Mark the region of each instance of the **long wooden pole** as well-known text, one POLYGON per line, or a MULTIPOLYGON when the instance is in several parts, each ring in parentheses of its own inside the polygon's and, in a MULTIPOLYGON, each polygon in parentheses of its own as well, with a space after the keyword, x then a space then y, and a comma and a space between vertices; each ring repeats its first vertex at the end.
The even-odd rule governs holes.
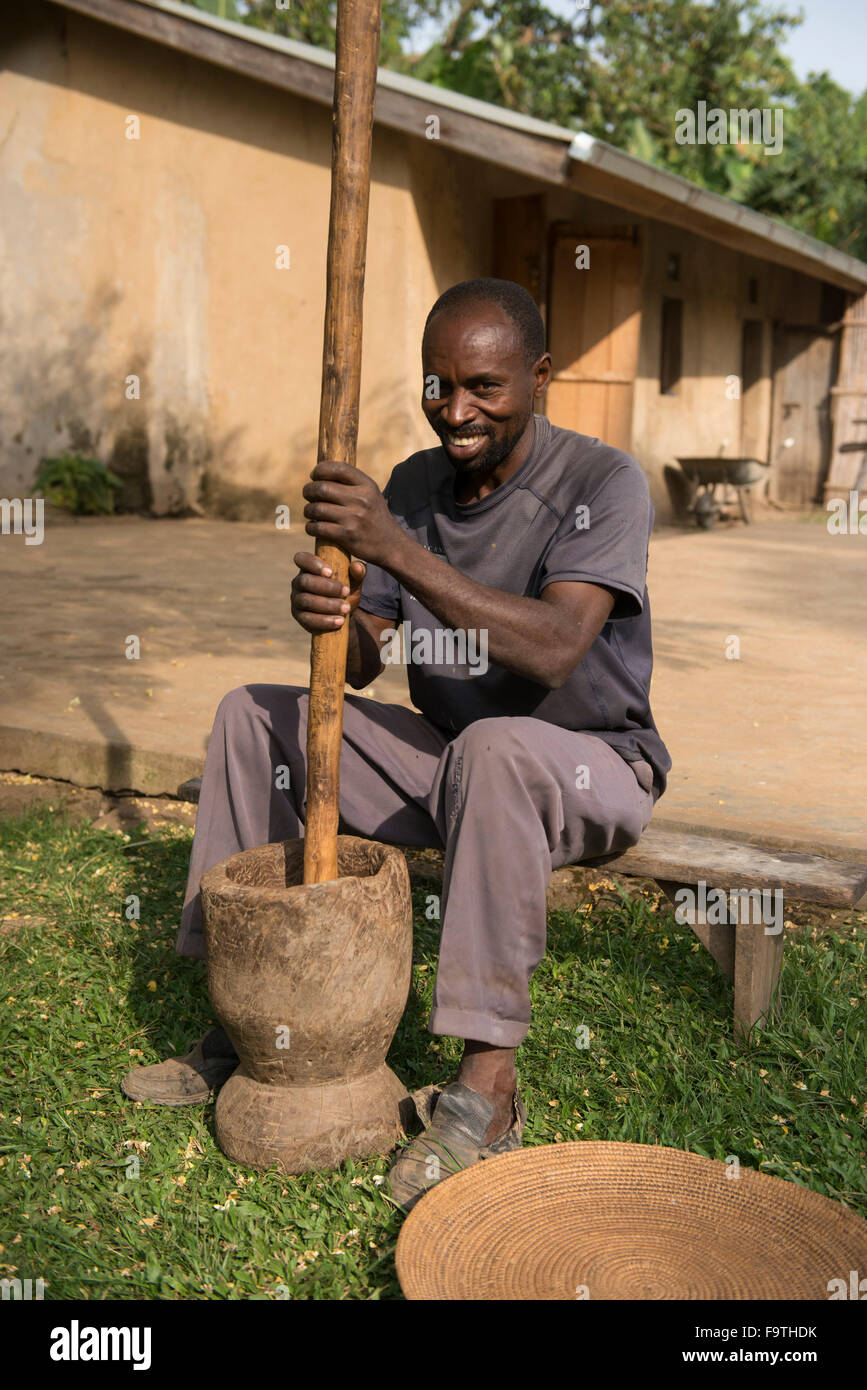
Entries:
MULTIPOLYGON (((380 0, 337 0, 335 84, 332 117, 332 177, 327 259, 327 280, 318 451, 318 458, 355 465, 361 368, 362 310, 368 216, 372 130, 381 17, 380 0)), ((310 693, 307 745, 307 791, 304 855, 304 883, 316 883, 338 878, 337 849, 339 770, 348 630, 348 621, 337 631, 312 635, 310 693)), ((339 547, 317 541, 316 554, 323 558, 343 584, 347 583, 350 557, 339 547)))

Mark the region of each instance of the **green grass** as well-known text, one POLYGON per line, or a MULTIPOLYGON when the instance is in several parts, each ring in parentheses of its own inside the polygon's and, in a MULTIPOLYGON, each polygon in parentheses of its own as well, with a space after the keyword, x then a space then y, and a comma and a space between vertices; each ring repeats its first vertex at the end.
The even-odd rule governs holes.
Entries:
MULTIPOLYGON (((292 1178, 246 1171, 224 1158, 214 1140, 213 1105, 170 1110, 134 1104, 118 1087, 127 1068, 185 1050, 212 1020, 202 964, 178 958, 173 949, 191 834, 179 826, 127 836, 66 823, 46 810, 0 824, 0 916, 29 914, 31 920, 0 936, 4 1006, 1 1012, 0 1275, 47 1280, 47 1298, 388 1299, 400 1297, 392 1258, 401 1220, 374 1179, 387 1173, 387 1159, 348 1164, 339 1171, 292 1178), (125 920, 125 899, 134 892, 141 900, 141 921, 125 920)), ((842 925, 839 934, 787 933, 781 1013, 773 1029, 755 1033, 749 1048, 732 1039, 730 987, 692 936, 648 893, 613 891, 587 910, 551 914, 549 954, 533 980, 534 1025, 518 1056, 522 1088, 529 1110, 526 1144, 611 1138, 676 1146, 792 1179, 866 1213, 862 1103, 866 1043, 863 1001, 864 922, 842 925), (588 1049, 575 1046, 580 1024, 592 1032, 588 1049)), ((410 1003, 389 1058, 409 1088, 450 1077, 459 1054, 455 1040, 434 1038, 424 1029, 436 964, 437 924, 425 918, 426 889, 416 892, 416 962, 410 1003)))

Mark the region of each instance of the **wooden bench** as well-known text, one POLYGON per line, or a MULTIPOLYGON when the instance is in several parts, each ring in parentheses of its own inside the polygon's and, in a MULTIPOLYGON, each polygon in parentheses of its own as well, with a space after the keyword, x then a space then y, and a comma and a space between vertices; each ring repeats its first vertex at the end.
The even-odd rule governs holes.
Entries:
MULTIPOLYGON (((604 872, 653 878, 674 904, 678 890, 685 887, 695 890, 701 882, 709 889, 721 889, 727 896, 739 890, 781 890, 784 904, 793 901, 845 908, 859 906, 867 891, 867 866, 821 856, 771 850, 726 839, 655 828, 651 824, 638 845, 605 864, 604 872)), ((754 1025, 770 1021, 782 963, 784 931, 767 935, 763 923, 736 921, 729 913, 721 924, 687 923, 734 986, 734 1028, 737 1035, 747 1036, 754 1025)))
MULTIPOLYGON (((638 845, 601 866, 605 873, 653 879, 676 907, 676 895, 684 887, 695 891, 702 882, 708 890, 722 890, 727 896, 740 890, 782 892, 784 903, 796 901, 840 908, 867 907, 867 865, 840 861, 822 856, 770 850, 726 839, 649 826, 638 845)), ((773 1008, 782 962, 784 930, 768 935, 762 922, 736 920, 740 913, 728 914, 722 923, 686 922, 734 986, 734 1033, 745 1038, 755 1024, 771 1021, 773 1008)), ((201 779, 194 778, 178 787, 178 797, 197 802, 201 779)))

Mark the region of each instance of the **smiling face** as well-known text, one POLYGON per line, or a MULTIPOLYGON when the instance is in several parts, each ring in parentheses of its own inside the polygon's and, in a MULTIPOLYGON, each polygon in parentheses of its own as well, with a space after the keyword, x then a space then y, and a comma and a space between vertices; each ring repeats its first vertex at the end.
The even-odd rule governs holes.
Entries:
POLYGON ((546 352, 535 364, 528 364, 524 345, 515 323, 498 305, 484 302, 440 311, 431 319, 421 348, 425 383, 436 377, 440 397, 431 400, 423 392, 422 408, 455 470, 467 480, 476 482, 498 471, 494 486, 516 471, 526 459, 533 441, 534 401, 543 394, 551 374, 551 358, 546 352))

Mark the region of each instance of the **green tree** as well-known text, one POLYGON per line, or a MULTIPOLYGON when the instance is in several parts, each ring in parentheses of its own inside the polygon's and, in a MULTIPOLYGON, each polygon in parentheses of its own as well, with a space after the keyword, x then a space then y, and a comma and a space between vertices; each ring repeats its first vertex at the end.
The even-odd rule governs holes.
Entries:
POLYGON ((443 27, 442 35, 421 54, 406 54, 399 66, 414 77, 542 119, 579 129, 582 105, 593 63, 585 37, 587 14, 576 10, 573 17, 565 17, 532 0, 509 0, 500 5, 462 0, 443 27))
POLYGON ((777 105, 793 97, 798 85, 778 46, 792 20, 781 12, 767 10, 756 0, 611 0, 573 11, 567 19, 533 0, 509 0, 495 5, 484 0, 462 0, 442 38, 421 55, 403 59, 403 67, 418 77, 545 119, 580 129, 719 191, 733 194, 746 187, 757 152, 714 145, 679 145, 674 141, 677 110, 695 109, 699 101, 728 108, 777 105))
POLYGON ((744 198, 750 205, 867 261, 867 92, 856 101, 825 73, 811 76, 800 88, 793 110, 786 112, 784 145, 781 155, 756 168, 744 198))

